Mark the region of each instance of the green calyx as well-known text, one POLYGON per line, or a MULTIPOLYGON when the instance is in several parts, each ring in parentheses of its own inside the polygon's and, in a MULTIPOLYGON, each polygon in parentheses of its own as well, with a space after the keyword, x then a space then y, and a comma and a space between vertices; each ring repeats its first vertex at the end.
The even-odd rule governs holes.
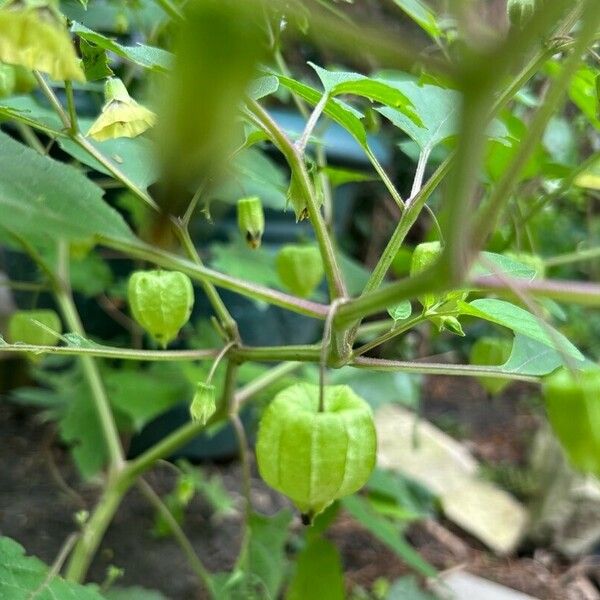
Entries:
MULTIPOLYGON (((506 362, 510 356, 512 348, 512 344, 511 340, 489 337, 481 337, 472 346, 470 354, 470 364, 482 366, 500 366, 506 362)), ((478 381, 487 392, 493 395, 497 395, 509 385, 511 381, 501 379, 486 377, 477 377, 478 381)))
POLYGON ((60 338, 62 331, 62 324, 59 316, 54 310, 48 309, 40 309, 38 310, 27 310, 17 311, 12 315, 8 324, 8 338, 11 343, 21 343, 35 345, 53 346, 57 344, 60 338))
POLYGON ((357 492, 367 481, 376 463, 376 434, 371 410, 368 404, 345 385, 327 386, 324 390, 324 410, 319 412, 319 389, 317 385, 303 383, 290 386, 277 394, 262 416, 259 429, 256 450, 259 472, 267 484, 289 497, 301 512, 310 519, 321 512, 336 499, 357 492))
POLYGON ((278 275, 283 284, 293 293, 304 298, 310 297, 314 292, 323 278, 324 274, 323 262, 318 248, 314 246, 286 245, 278 252, 276 259, 276 266, 278 275))
POLYGON ((237 214, 239 230, 244 237, 247 244, 250 248, 255 249, 260 246, 265 227, 265 221, 262 203, 259 197, 253 196, 239 199, 237 203, 237 214))
POLYGON ((548 418, 571 463, 579 470, 599 476, 600 472, 600 368, 579 372, 575 376, 564 368, 547 377, 543 385, 543 392, 548 418))
POLYGON ((192 420, 199 422, 205 425, 209 419, 213 416, 216 411, 215 386, 204 382, 199 382, 190 407, 190 413, 192 420))
POLYGON ((165 347, 176 338, 181 328, 188 322, 194 303, 194 292, 190 277, 180 272, 172 271, 151 270, 134 272, 129 279, 128 290, 128 299, 133 317, 158 343, 165 347))

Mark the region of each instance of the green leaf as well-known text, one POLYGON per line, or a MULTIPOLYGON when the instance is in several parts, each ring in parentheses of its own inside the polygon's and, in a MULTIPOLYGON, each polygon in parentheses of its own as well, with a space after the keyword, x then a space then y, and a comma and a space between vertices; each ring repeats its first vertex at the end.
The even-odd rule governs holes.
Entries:
POLYGON ((237 155, 230 167, 230 176, 210 192, 212 197, 235 204, 240 197, 259 196, 264 206, 277 210, 284 210, 286 203, 286 196, 288 185, 288 180, 282 169, 263 152, 255 148, 248 148, 237 155))
POLYGON ((398 321, 403 320, 409 318, 412 312, 412 305, 409 300, 405 300, 387 309, 389 315, 394 321, 398 321))
POLYGON ((340 167, 327 166, 323 170, 327 176, 331 185, 333 188, 350 183, 360 183, 370 181, 375 181, 378 179, 373 175, 371 175, 362 171, 340 167))
POLYGON ((105 385, 112 405, 130 418, 135 431, 139 431, 148 422, 174 405, 188 398, 191 400, 192 391, 181 374, 181 369, 177 364, 163 363, 154 363, 147 369, 138 368, 134 369, 110 370, 104 374, 105 385))
POLYGON ((399 128, 406 133, 420 146, 421 150, 430 149, 458 133, 458 118, 460 113, 461 99, 460 94, 455 91, 428 84, 420 85, 412 79, 399 79, 387 80, 382 77, 382 80, 402 91, 412 102, 415 107, 423 125, 419 126, 403 113, 391 107, 378 108, 377 110, 399 128))
POLYGON ((321 600, 344 600, 345 596, 344 583, 341 560, 338 550, 330 541, 318 537, 310 542, 297 557, 296 569, 285 597, 288 600, 305 600, 309 598, 317 598, 321 600))
POLYGON ((339 264, 343 275, 347 285, 348 293, 351 295, 360 295, 366 284, 370 275, 369 271, 359 262, 342 252, 338 253, 339 264))
POLYGON ((375 513, 369 506, 367 501, 355 495, 343 499, 342 502, 345 509, 360 523, 365 527, 377 538, 390 548, 410 567, 428 578, 436 575, 436 569, 425 561, 403 537, 398 527, 391 522, 375 513))
POLYGON ((88 388, 82 380, 73 383, 69 390, 64 392, 66 400, 66 412, 59 422, 59 430, 63 441, 71 446, 71 453, 80 473, 84 479, 88 479, 97 473, 105 464, 107 457, 107 451, 97 413, 88 388))
MULTIPOLYGON (((421 149, 430 151, 439 144, 455 136, 459 130, 459 118, 462 101, 460 93, 454 90, 426 83, 421 83, 412 76, 399 72, 383 72, 377 79, 401 91, 412 103, 422 123, 420 126, 405 114, 395 108, 387 106, 376 110, 384 116, 413 139, 421 149)), ((503 141, 508 135, 507 129, 500 121, 496 120, 490 126, 487 133, 489 137, 503 141)))
POLYGON ((433 38, 439 37, 442 33, 441 29, 438 25, 436 15, 425 3, 420 0, 394 0, 395 4, 401 8, 405 13, 433 38))
POLYGON ((0 210, 2 214, 2 227, 32 243, 61 239, 80 241, 91 239, 111 239, 131 241, 135 239, 122 217, 102 200, 103 191, 74 168, 37 153, 0 132, 0 171, 3 175, 0 181, 0 210))
POLYGON ((351 367, 343 367, 331 372, 331 383, 349 385, 357 394, 368 402, 374 410, 386 404, 395 403, 414 408, 418 405, 420 394, 420 379, 416 376, 405 373, 395 372, 383 373, 371 372, 364 370, 359 371, 351 367))
POLYGON ((525 264, 505 255, 489 252, 481 252, 470 273, 470 277, 476 277, 480 278, 491 277, 497 277, 496 271, 503 276, 528 280, 533 281, 536 276, 536 269, 530 264, 525 264))
POLYGON ((249 281, 270 287, 281 288, 272 254, 262 247, 252 251, 240 239, 237 244, 212 244, 211 249, 212 258, 210 264, 213 268, 234 277, 239 277, 249 281))
POLYGON ((262 516, 256 513, 251 514, 248 522, 250 534, 249 543, 244 553, 239 560, 240 566, 246 564, 250 573, 261 579, 272 598, 277 598, 283 579, 286 560, 285 553, 285 546, 288 536, 288 527, 292 517, 292 511, 286 509, 271 517, 262 516))
POLYGON ((478 299, 468 303, 460 302, 460 310, 462 314, 466 314, 487 320, 510 329, 554 349, 557 342, 560 346, 560 350, 578 360, 584 360, 583 355, 564 335, 553 329, 550 325, 542 323, 532 314, 520 307, 505 301, 496 299, 478 299))
POLYGON ((29 600, 33 597, 37 600, 104 600, 103 596, 98 592, 95 585, 84 586, 68 581, 57 575, 48 579, 49 567, 35 557, 25 556, 25 549, 15 541, 6 537, 0 537, 0 597, 7 600, 29 600))
POLYGON ((112 76, 114 73, 108 64, 108 61, 105 48, 89 43, 83 37, 80 41, 80 51, 81 51, 83 67, 87 81, 94 81, 106 78, 112 76))
POLYGON ((139 44, 136 46, 125 46, 103 35, 92 30, 77 22, 73 22, 71 28, 71 32, 88 42, 114 53, 118 56, 145 68, 158 72, 167 72, 170 68, 172 64, 173 58, 172 54, 160 48, 139 44))
POLYGON ((333 96, 344 94, 351 94, 366 98, 374 102, 378 102, 401 112, 418 127, 425 127, 410 99, 400 90, 384 81, 367 77, 358 73, 338 71, 329 71, 309 62, 308 64, 315 70, 321 81, 326 92, 333 96))
MULTIPOLYGON (((365 128, 361 121, 363 115, 358 111, 347 104, 331 97, 326 103, 324 113, 329 117, 347 130, 363 148, 367 148, 367 137, 365 128)), ((282 75, 277 74, 278 79, 282 85, 313 106, 317 104, 321 99, 323 93, 308 85, 282 75)))
POLYGON ((501 368, 503 371, 534 376, 541 376, 549 374, 563 364, 562 356, 555 350, 547 345, 520 334, 516 334, 514 340, 511 353, 507 361, 501 368))
POLYGON ((387 498, 394 502, 397 509, 394 513, 397 519, 400 514, 402 519, 411 521, 428 517, 435 513, 435 496, 426 488, 406 478, 397 472, 376 468, 367 484, 370 499, 373 504, 374 498, 387 498))
MULTIPOLYGON (((139 136, 135 138, 118 138, 106 140, 101 142, 88 138, 88 142, 116 168, 120 171, 139 188, 144 191, 153 183, 157 181, 159 174, 156 158, 156 146, 148 137, 139 136)), ((112 176, 109 170, 101 164, 86 151, 68 137, 59 137, 57 141, 63 150, 84 164, 99 172, 112 176)), ((80 119, 80 125, 83 131, 87 131, 92 123, 92 119, 80 119)))
POLYGON ((54 111, 40 106, 30 95, 25 96, 17 96, 0 100, 0 116, 8 119, 12 119, 48 133, 53 136, 59 135, 63 128, 62 123, 54 111))
POLYGON ((273 75, 268 75, 256 79, 251 82, 247 92, 249 96, 256 100, 260 99, 276 92, 279 87, 279 80, 273 75))

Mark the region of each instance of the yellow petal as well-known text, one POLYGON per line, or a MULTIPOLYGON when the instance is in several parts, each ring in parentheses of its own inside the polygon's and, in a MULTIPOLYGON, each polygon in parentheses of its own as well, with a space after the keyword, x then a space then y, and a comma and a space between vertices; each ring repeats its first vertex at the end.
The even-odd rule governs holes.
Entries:
POLYGON ((9 64, 20 65, 29 69, 35 69, 48 74, 55 80, 71 80, 85 82, 85 77, 82 71, 69 34, 66 28, 61 24, 42 19, 36 9, 20 10, 0 10, 0 60, 9 64))
POLYGON ((134 138, 144 132, 155 124, 156 120, 156 116, 153 112, 131 99, 129 102, 112 101, 106 104, 99 116, 90 128, 87 135, 98 141, 122 137, 134 138))

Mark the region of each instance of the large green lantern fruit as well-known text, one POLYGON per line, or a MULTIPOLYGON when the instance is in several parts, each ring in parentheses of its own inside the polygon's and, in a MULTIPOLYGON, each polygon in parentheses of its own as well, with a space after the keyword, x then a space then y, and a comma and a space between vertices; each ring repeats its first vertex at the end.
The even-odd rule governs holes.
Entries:
POLYGON ((128 290, 128 299, 133 317, 156 341, 164 347, 170 342, 177 337, 179 330, 188 322, 194 303, 194 295, 192 283, 185 273, 156 270, 134 272, 129 279, 128 290))
POLYGON ((324 276, 324 270, 321 256, 318 248, 314 246, 306 246, 290 244, 281 248, 276 258, 276 266, 278 275, 283 284, 293 293, 301 297, 306 298, 312 295, 324 276))
POLYGON ((366 483, 374 467, 376 459, 376 435, 371 410, 368 404, 345 385, 327 386, 324 390, 324 410, 319 412, 319 389, 317 385, 302 383, 286 388, 277 395, 263 414, 259 428, 256 451, 259 471, 266 483, 290 498, 308 521, 337 499, 355 492, 366 483))
MULTIPOLYGON (((472 346, 470 354, 470 364, 484 366, 499 366, 504 364, 510 356, 512 348, 512 344, 511 340, 489 337, 481 337, 472 346)), ((497 395, 510 384, 510 380, 483 376, 477 378, 484 389, 492 395, 497 395)))
POLYGON ((62 330, 62 324, 59 316, 54 310, 48 309, 38 309, 36 310, 23 310, 17 311, 12 315, 8 324, 8 338, 11 343, 21 343, 35 345, 40 345, 53 346, 57 344, 62 330), (45 327, 38 325, 39 323, 45 327))
POLYGON ((600 368, 579 373, 575 376, 563 368, 548 377, 544 383, 543 390, 548 418, 569 459, 574 466, 584 472, 600 476, 600 368))

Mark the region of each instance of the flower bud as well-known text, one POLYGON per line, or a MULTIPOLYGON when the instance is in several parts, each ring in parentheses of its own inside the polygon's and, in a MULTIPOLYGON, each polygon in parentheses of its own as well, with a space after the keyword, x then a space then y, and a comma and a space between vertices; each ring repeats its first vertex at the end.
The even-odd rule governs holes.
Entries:
POLYGON ((14 65, 20 65, 29 69, 33 69, 49 74, 52 79, 63 80, 86 81, 63 17, 60 13, 55 2, 51 0, 15 0, 4 5, 0 10, 0 61, 14 65))
POLYGON ((200 422, 205 425, 209 419, 213 416, 216 411, 215 386, 204 382, 199 382, 190 407, 190 413, 192 420, 200 422))
POLYGON ((324 270, 321 256, 318 248, 314 246, 288 245, 281 248, 276 258, 276 266, 279 277, 283 284, 293 293, 304 298, 311 296, 323 278, 324 270))
POLYGON ((237 203, 237 215, 239 228, 247 243, 250 248, 255 249, 260 246, 265 227, 265 221, 262 203, 259 197, 256 196, 239 199, 237 203))
POLYGON ((188 322, 194 303, 194 293, 192 283, 188 276, 183 273, 157 270, 134 272, 129 279, 128 290, 128 299, 133 317, 146 331, 164 347, 177 337, 179 330, 188 322))
POLYGON ((536 7, 536 0, 508 0, 507 7, 507 13, 509 21, 512 26, 523 28, 533 15, 536 7))
POLYGON ((103 107, 101 113, 91 126, 87 135, 98 141, 123 137, 133 138, 141 134, 154 125, 156 121, 156 114, 136 102, 130 96, 121 80, 117 78, 109 78, 105 85, 105 96, 106 102, 103 107))
POLYGON ((59 316, 54 310, 48 309, 38 309, 34 310, 25 310, 17 311, 12 315, 8 324, 8 338, 11 343, 21 343, 35 345, 55 346, 59 341, 62 330, 62 324, 59 316))

